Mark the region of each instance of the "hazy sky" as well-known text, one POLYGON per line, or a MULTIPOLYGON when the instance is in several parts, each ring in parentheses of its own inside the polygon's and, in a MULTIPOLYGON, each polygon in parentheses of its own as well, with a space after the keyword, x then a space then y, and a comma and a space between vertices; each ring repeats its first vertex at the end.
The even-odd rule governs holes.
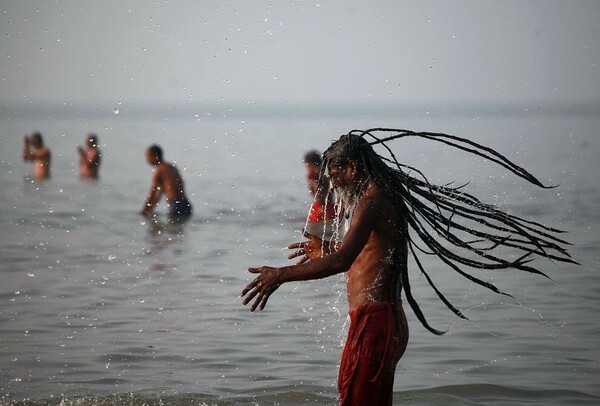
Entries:
POLYGON ((55 103, 179 102, 210 103, 288 103, 477 102, 502 103, 534 101, 544 103, 599 101, 600 97, 600 1, 398 1, 205 1, 41 1, 1 1, 1 60, 0 103, 50 102, 55 103))

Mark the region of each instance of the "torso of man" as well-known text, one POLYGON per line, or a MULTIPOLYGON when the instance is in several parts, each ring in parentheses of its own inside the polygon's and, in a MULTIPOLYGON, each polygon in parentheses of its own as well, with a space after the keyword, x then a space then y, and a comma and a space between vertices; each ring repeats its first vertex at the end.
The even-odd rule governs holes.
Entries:
POLYGON ((88 148, 84 153, 84 155, 80 161, 80 176, 83 178, 97 178, 100 160, 100 153, 99 149, 95 148, 88 148))
POLYGON ((50 177, 50 167, 51 155, 49 149, 45 147, 41 147, 33 152, 34 162, 35 163, 34 170, 34 174, 35 178, 40 179, 46 179, 50 177))
POLYGON ((169 163, 162 162, 156 167, 154 176, 156 181, 155 184, 161 188, 168 202, 173 202, 185 196, 184 191, 184 187, 182 178, 179 172, 175 166, 169 163))
MULTIPOLYGON (((374 302, 394 302, 396 298, 392 296, 397 293, 393 283, 398 283, 399 275, 393 279, 393 272, 399 272, 397 268, 393 270, 393 255, 397 245, 398 231, 399 226, 406 229, 403 219, 398 219, 394 208, 383 192, 375 185, 369 184, 365 191, 361 194, 355 210, 361 205, 365 205, 372 215, 373 227, 366 244, 357 257, 346 274, 347 280, 347 292, 350 311, 364 304, 374 302)), ((404 248, 400 259, 403 263, 402 266, 406 266, 406 250, 404 248)), ((353 215, 350 226, 356 219, 353 215)))

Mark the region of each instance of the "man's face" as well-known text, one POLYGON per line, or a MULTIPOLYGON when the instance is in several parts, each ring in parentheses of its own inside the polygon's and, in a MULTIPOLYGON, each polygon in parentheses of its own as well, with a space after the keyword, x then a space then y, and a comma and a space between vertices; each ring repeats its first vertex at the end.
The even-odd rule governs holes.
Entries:
POLYGON ((343 205, 345 212, 350 212, 358 201, 361 191, 361 183, 357 175, 357 170, 355 162, 351 161, 342 165, 330 164, 328 168, 331 183, 336 190, 341 203, 343 205))
POLYGON ((348 169, 349 165, 344 165, 330 164, 328 167, 329 176, 334 188, 343 188, 348 185, 348 182, 352 179, 348 179, 348 169))
POLYGON ((157 163, 157 159, 156 155, 152 154, 149 148, 146 151, 146 158, 147 162, 151 165, 156 165, 157 163))
POLYGON ((305 165, 308 174, 319 173, 320 171, 320 167, 317 165, 313 163, 309 162, 308 161, 305 165))

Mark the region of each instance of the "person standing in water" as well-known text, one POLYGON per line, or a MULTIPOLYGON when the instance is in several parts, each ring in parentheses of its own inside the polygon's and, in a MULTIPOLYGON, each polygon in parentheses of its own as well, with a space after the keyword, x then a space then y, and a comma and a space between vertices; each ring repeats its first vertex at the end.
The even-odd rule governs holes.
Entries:
POLYGON ((34 178, 38 180, 49 179, 50 177, 50 172, 51 154, 49 149, 44 145, 41 133, 35 131, 31 137, 25 136, 24 139, 24 145, 22 157, 24 161, 30 161, 35 163, 34 171, 34 178))
POLYGON ((168 211, 168 217, 170 221, 179 221, 188 218, 192 213, 192 207, 185 194, 183 180, 178 170, 173 164, 163 161, 163 153, 160 146, 153 144, 146 151, 146 158, 147 162, 155 167, 152 178, 152 182, 149 194, 144 205, 140 213, 143 215, 148 215, 152 213, 161 196, 164 194, 167 202, 169 206, 168 211))
POLYGON ((307 182, 311 195, 316 196, 319 188, 319 177, 321 172, 322 162, 322 158, 320 152, 316 150, 313 150, 306 152, 303 159, 306 170, 306 176, 307 182))
POLYGON ((79 146, 77 148, 79 156, 80 170, 80 178, 88 180, 94 180, 98 178, 99 167, 102 154, 98 146, 97 135, 91 133, 86 136, 86 142, 87 150, 79 146))
POLYGON ((392 405, 393 384, 396 366, 407 346, 408 327, 401 300, 402 290, 416 316, 425 328, 437 335, 445 334, 429 325, 412 294, 408 272, 408 254, 412 255, 417 266, 443 303, 459 317, 467 318, 445 298, 421 265, 419 254, 434 254, 448 266, 471 281, 503 295, 496 287, 463 271, 459 266, 486 269, 514 268, 531 273, 544 274, 527 264, 533 256, 547 257, 555 261, 574 262, 559 243, 567 243, 549 235, 557 230, 507 214, 490 205, 486 205, 460 189, 430 184, 415 168, 408 168, 420 175, 416 177, 402 171, 406 166, 399 163, 385 141, 408 136, 418 136, 435 140, 490 159, 530 182, 543 187, 534 177, 493 150, 467 140, 445 134, 417 133, 402 130, 375 129, 364 131, 353 131, 341 137, 324 154, 326 169, 339 197, 338 204, 340 215, 351 222, 340 246, 328 255, 321 255, 321 251, 306 250, 300 245, 298 254, 308 256, 309 261, 291 266, 248 268, 249 272, 259 275, 241 291, 244 306, 252 302, 250 310, 264 309, 271 294, 286 282, 318 279, 345 272, 350 321, 348 335, 341 359, 338 381, 341 405, 392 405), (498 247, 521 251, 522 256, 503 258, 493 254, 498 247), (374 144, 383 144, 392 156, 385 159, 373 150, 374 144), (472 254, 462 256, 441 245, 438 239, 472 254), (380 140, 374 134, 380 130, 393 134, 380 140), (479 227, 464 227, 459 221, 475 222, 479 227), (370 143, 366 139, 367 135, 376 140, 370 143))
MULTIPOLYGON (((322 158, 320 153, 315 150, 310 150, 304 156, 304 163, 306 170, 306 178, 309 190, 313 200, 310 205, 306 222, 303 232, 303 236, 307 238, 310 243, 310 247, 305 247, 306 249, 317 250, 323 250, 324 255, 330 253, 330 246, 333 233, 335 218, 335 210, 332 193, 329 192, 329 180, 322 173, 322 158), (322 175, 324 178, 320 179, 322 175)), ((306 262, 309 257, 303 256, 298 263, 306 262)), ((291 259, 298 255, 293 254, 288 257, 291 259)), ((287 248, 294 248, 296 245, 292 245, 287 248)))

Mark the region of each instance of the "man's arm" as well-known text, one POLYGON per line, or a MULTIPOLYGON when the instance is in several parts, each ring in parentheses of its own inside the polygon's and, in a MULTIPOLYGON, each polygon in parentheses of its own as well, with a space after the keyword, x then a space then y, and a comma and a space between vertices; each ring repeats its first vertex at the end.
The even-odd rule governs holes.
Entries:
POLYGON ((249 272, 260 274, 242 291, 241 296, 245 297, 243 304, 246 305, 256 297, 250 310, 254 311, 257 307, 261 310, 265 307, 269 297, 280 285, 286 282, 319 279, 347 271, 351 266, 366 244, 374 227, 377 218, 378 206, 377 198, 365 198, 358 203, 353 216, 350 228, 345 236, 339 249, 331 254, 305 263, 278 268, 267 267, 249 268, 249 272))
POLYGON ((154 208, 160 199, 163 192, 162 177, 162 171, 157 167, 153 175, 152 179, 152 183, 149 194, 144 205, 144 206, 140 212, 141 214, 145 215, 153 211, 154 208))
POLYGON ((23 148, 23 152, 22 157, 24 161, 30 161, 34 160, 34 158, 31 152, 30 147, 30 143, 29 139, 26 135, 24 138, 23 148))
POLYGON ((80 161, 80 164, 86 164, 86 156, 85 151, 82 147, 78 145, 77 149, 80 161))
POLYGON ((78 149, 80 156, 80 163, 89 169, 93 169, 94 167, 98 165, 99 159, 99 155, 98 151, 94 149, 90 149, 86 151, 82 149, 84 148, 78 147, 78 149))
POLYGON ((26 161, 35 161, 39 160, 44 163, 50 160, 50 154, 48 149, 44 147, 36 149, 30 149, 30 143, 26 141, 23 153, 23 159, 26 161))

